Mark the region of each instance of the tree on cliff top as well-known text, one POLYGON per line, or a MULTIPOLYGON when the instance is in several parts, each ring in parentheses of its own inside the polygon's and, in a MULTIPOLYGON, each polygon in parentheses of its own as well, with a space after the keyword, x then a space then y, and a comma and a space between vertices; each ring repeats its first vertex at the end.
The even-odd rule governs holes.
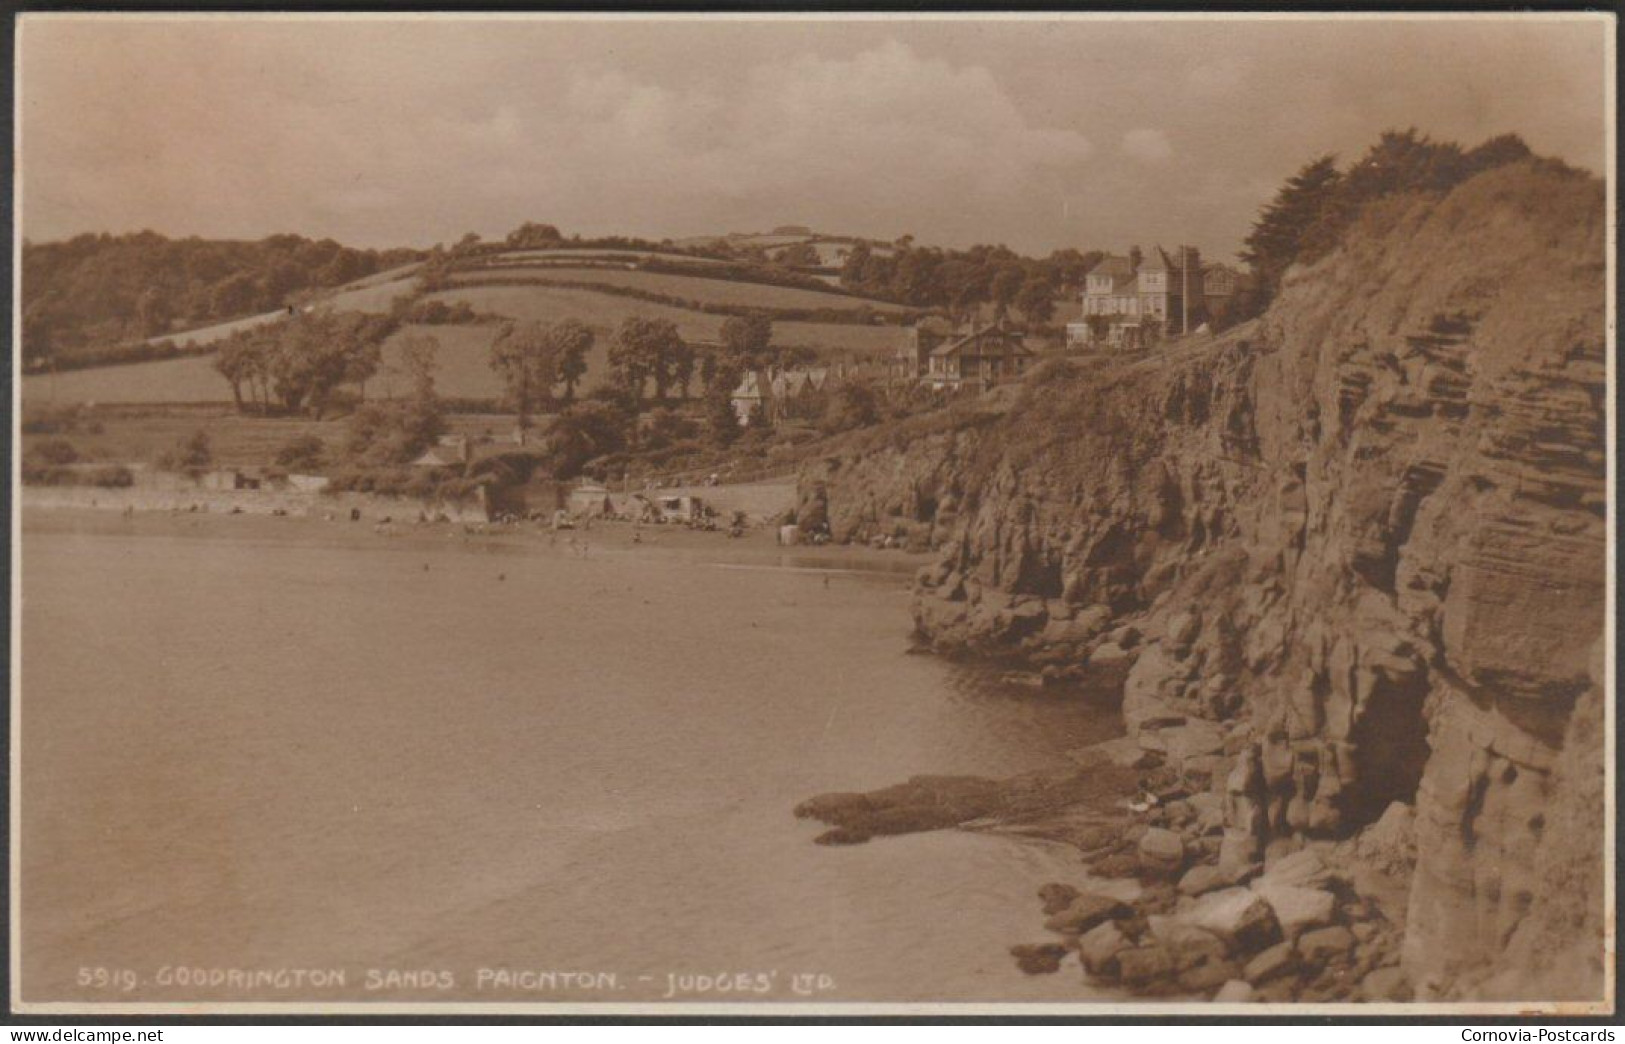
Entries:
POLYGON ((1345 172, 1339 172, 1331 155, 1320 156, 1291 177, 1262 212, 1246 240, 1241 258, 1252 266, 1262 304, 1275 295, 1284 273, 1293 263, 1313 261, 1335 249, 1344 232, 1367 204, 1382 198, 1406 192, 1442 193, 1482 171, 1529 158, 1533 154, 1517 135, 1499 135, 1468 151, 1454 142, 1437 142, 1413 128, 1402 131, 1389 130, 1345 172))
POLYGON ((1245 241, 1246 248, 1240 255, 1251 267, 1266 298, 1273 297, 1287 268, 1298 258, 1306 240, 1332 202, 1343 176, 1336 168, 1335 157, 1328 154, 1313 160, 1288 180, 1264 209, 1245 241))

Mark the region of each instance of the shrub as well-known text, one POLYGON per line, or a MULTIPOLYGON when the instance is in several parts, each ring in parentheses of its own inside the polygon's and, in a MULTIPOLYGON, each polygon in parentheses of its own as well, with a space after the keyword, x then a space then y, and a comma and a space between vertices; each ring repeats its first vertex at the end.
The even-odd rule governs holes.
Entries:
POLYGON ((364 405, 351 416, 344 452, 350 461, 362 467, 382 467, 409 463, 431 445, 443 429, 443 420, 436 404, 429 399, 399 402, 375 402, 364 405))
POLYGON ((158 462, 159 466, 167 470, 197 473, 208 469, 213 464, 213 456, 209 436, 205 431, 199 429, 179 441, 176 446, 160 455, 158 462))
POLYGON ((326 450, 324 441, 315 435, 307 434, 298 436, 284 444, 277 452, 274 459, 279 467, 298 472, 316 472, 325 464, 326 450))

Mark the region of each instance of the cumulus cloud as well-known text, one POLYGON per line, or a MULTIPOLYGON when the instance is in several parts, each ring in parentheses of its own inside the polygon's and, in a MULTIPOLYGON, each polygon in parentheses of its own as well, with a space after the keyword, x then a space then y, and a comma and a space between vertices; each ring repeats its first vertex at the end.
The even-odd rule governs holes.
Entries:
POLYGON ((1172 157, 1174 150, 1166 135, 1159 130, 1143 128, 1128 131, 1123 137, 1121 144, 1121 150, 1130 157, 1147 162, 1159 162, 1172 157))

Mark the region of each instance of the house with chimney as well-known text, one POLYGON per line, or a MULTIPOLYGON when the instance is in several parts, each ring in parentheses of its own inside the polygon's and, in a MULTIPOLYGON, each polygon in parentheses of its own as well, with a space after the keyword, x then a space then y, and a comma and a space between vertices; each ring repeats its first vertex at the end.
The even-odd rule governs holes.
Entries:
POLYGON ((786 420, 807 419, 814 414, 821 401, 821 393, 839 382, 845 375, 839 367, 834 372, 828 367, 804 368, 789 368, 770 367, 746 372, 730 397, 739 425, 747 427, 758 414, 773 425, 786 420))
POLYGON ((902 383, 914 383, 924 377, 928 371, 931 353, 955 335, 955 326, 941 316, 926 316, 905 331, 894 352, 889 373, 895 381, 902 383))
POLYGON ((920 382, 933 389, 954 390, 969 388, 983 390, 1019 377, 1036 359, 1036 353, 1026 346, 1023 334, 1001 318, 985 324, 975 325, 948 337, 930 350, 920 382))
POLYGON ((1204 269, 1198 249, 1183 245, 1171 253, 1156 245, 1142 256, 1108 254, 1087 273, 1080 320, 1068 325, 1068 341, 1073 345, 1103 342, 1124 346, 1141 345, 1184 333, 1202 323, 1207 315, 1204 269))

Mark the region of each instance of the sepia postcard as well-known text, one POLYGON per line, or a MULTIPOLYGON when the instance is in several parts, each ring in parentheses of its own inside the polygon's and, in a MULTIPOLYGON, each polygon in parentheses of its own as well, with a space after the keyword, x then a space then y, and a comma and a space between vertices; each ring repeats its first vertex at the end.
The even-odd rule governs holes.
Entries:
POLYGON ((1609 1015, 1615 1004, 1613 733, 1614 16, 1602 14, 168 14, 28 12, 15 20, 10 1006, 14 1014, 1040 1015, 1609 1015))

